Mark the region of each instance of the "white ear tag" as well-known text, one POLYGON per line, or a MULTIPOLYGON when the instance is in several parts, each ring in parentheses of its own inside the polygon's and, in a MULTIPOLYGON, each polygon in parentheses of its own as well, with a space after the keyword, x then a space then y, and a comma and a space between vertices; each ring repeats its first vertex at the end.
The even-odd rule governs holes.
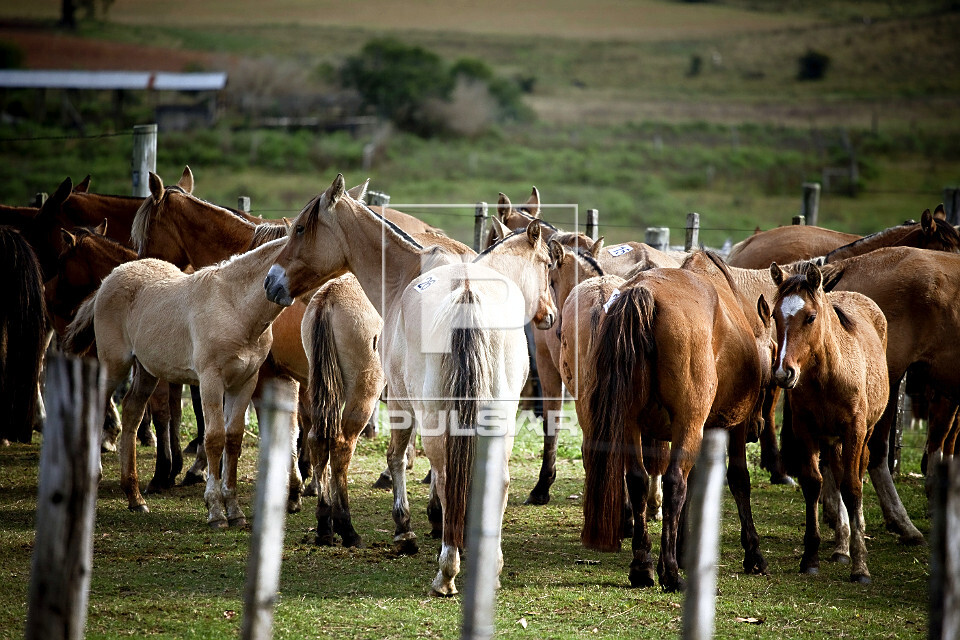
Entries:
POLYGON ((630 252, 633 251, 633 247, 627 244, 623 244, 618 246, 610 247, 607 249, 611 256, 618 257, 630 252))
POLYGON ((603 306, 605 313, 609 313, 609 309, 612 304, 620 297, 621 293, 618 289, 614 289, 609 299, 603 306))

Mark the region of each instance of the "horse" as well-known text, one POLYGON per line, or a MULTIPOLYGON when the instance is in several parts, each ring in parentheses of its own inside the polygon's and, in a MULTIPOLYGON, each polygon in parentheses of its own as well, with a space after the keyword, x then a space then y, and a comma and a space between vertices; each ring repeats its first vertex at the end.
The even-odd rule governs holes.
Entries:
MULTIPOLYGON (((533 220, 541 220, 544 237, 547 241, 554 240, 564 246, 591 251, 606 273, 623 276, 631 270, 658 267, 679 267, 679 261, 643 243, 629 242, 611 246, 601 251, 603 239, 594 240, 583 234, 564 232, 541 219, 541 204, 539 191, 533 187, 527 203, 515 208, 507 196, 500 194, 497 207, 498 219, 509 230, 523 229, 533 220)), ((533 329, 535 355, 534 364, 541 388, 544 441, 541 467, 536 485, 530 492, 524 504, 543 505, 550 501, 550 488, 556 479, 557 434, 562 407, 563 386, 558 368, 559 340, 554 331, 540 331, 533 329)), ((492 227, 487 239, 488 245, 497 239, 496 230, 492 227)), ((558 307, 562 304, 557 300, 558 307)))
POLYGON ((727 263, 741 268, 768 269, 772 261, 782 264, 822 257, 828 262, 863 254, 882 247, 895 246, 909 246, 956 253, 960 251, 960 234, 950 225, 945 222, 944 208, 941 203, 932 215, 929 209, 922 211, 920 223, 910 220, 865 237, 813 226, 797 225, 781 227, 758 233, 735 245, 727 256, 727 263))
MULTIPOLYGON (((147 399, 161 379, 180 384, 199 384, 206 425, 204 446, 210 465, 204 497, 208 512, 207 523, 213 528, 244 525, 246 521, 236 494, 237 466, 244 430, 244 414, 256 385, 259 370, 269 354, 272 338, 271 324, 284 308, 265 299, 259 286, 264 275, 286 243, 281 239, 188 275, 169 263, 151 258, 120 264, 104 281, 96 293, 81 306, 74 321, 68 327, 65 344, 73 353, 88 350, 95 340, 97 355, 106 372, 105 406, 114 390, 133 367, 133 382, 123 400, 121 444, 121 485, 131 511, 149 511, 138 487, 134 439, 147 399)), ((294 403, 297 391, 296 382, 290 387, 279 387, 280 400, 294 403)), ((291 432, 296 432, 296 422, 292 419, 291 432)))
POLYGON ((924 377, 931 389, 955 402, 959 401, 960 373, 955 365, 960 353, 952 339, 936 340, 933 336, 951 336, 960 330, 960 322, 955 311, 957 298, 960 294, 960 256, 949 253, 929 251, 907 247, 881 248, 866 254, 822 266, 824 290, 857 291, 871 298, 880 308, 888 321, 887 363, 890 387, 886 411, 876 425, 869 441, 870 458, 868 470, 879 498, 887 527, 899 534, 901 544, 920 544, 924 538, 910 520, 896 491, 886 462, 891 428, 896 417, 900 384, 906 372, 924 377))
MULTIPOLYGON (((670 459, 664 477, 663 527, 657 573, 661 587, 667 591, 681 590, 685 585, 678 572, 677 547, 681 511, 686 499, 687 478, 693 466, 706 428, 733 429, 727 478, 738 507, 741 523, 741 541, 745 554, 743 566, 747 573, 765 573, 767 565, 760 551, 749 502, 750 490, 745 451, 747 423, 760 419, 761 389, 767 384, 774 348, 769 332, 770 310, 762 296, 752 305, 740 293, 720 257, 705 252, 692 253, 680 269, 654 269, 641 272, 611 296, 603 306, 589 356, 579 367, 594 367, 586 378, 585 407, 578 410, 584 435, 583 458, 585 468, 583 545, 603 551, 617 551, 620 546, 620 517, 624 487, 622 475, 626 470, 628 491, 639 500, 646 495, 648 478, 641 453, 646 439, 670 441, 670 459)), ((632 586, 653 586, 654 580, 646 520, 637 513, 629 577, 632 586)))
POLYGON ((4 301, 0 308, 0 407, 4 416, 0 439, 21 442, 31 442, 33 429, 40 411, 38 383, 46 340, 46 325, 42 278, 39 262, 28 241, 16 230, 7 226, 0 226, 0 294, 4 301))
MULTIPOLYGON (((118 265, 137 259, 136 252, 102 234, 107 222, 92 230, 80 228, 73 231, 61 230, 64 240, 64 249, 58 260, 56 275, 44 284, 44 294, 48 311, 58 335, 62 338, 83 301, 96 291, 106 276, 118 265)), ((160 384, 150 397, 149 410, 157 435, 157 456, 154 476, 148 484, 147 493, 155 493, 173 487, 183 465, 179 435, 182 387, 178 384, 160 384)), ((115 439, 119 431, 120 420, 112 403, 105 418, 104 437, 115 439)))
MULTIPOLYGON (((382 350, 392 415, 407 416, 420 425, 422 440, 433 471, 432 483, 442 508, 442 541, 438 573, 431 585, 431 594, 445 597, 457 593, 454 580, 459 571, 459 548, 463 547, 466 501, 480 415, 486 428, 505 434, 508 453, 521 389, 529 363, 522 326, 529 315, 542 327, 549 327, 557 314, 547 288, 548 255, 538 222, 531 223, 525 231, 510 235, 467 264, 436 247, 429 249, 348 194, 340 173, 331 185, 303 210, 293 222, 289 239, 264 282, 268 298, 282 304, 291 304, 293 297, 349 270, 353 272, 384 320, 382 350), (447 434, 447 418, 459 432, 447 434), (390 257, 389 269, 382 260, 390 257)), ((394 489, 395 549, 408 554, 417 550, 416 536, 410 526, 402 456, 415 424, 393 430, 388 458, 394 489)), ((504 464, 500 514, 502 518, 509 472, 504 464)))
POLYGON ((870 582, 864 533, 862 490, 869 454, 867 443, 876 423, 884 412, 889 386, 886 362, 887 322, 878 305, 863 294, 850 291, 823 292, 821 272, 815 264, 805 265, 798 274, 787 278, 774 262, 770 268, 771 279, 778 286, 773 312, 776 325, 778 350, 773 378, 780 387, 789 390, 792 431, 799 444, 797 454, 801 460, 800 482, 806 505, 806 530, 800 571, 809 574, 819 573, 819 539, 818 505, 823 482, 820 470, 820 450, 840 491, 845 511, 839 510, 838 547, 832 559, 846 558, 848 548, 851 565, 851 581, 866 584, 870 582))

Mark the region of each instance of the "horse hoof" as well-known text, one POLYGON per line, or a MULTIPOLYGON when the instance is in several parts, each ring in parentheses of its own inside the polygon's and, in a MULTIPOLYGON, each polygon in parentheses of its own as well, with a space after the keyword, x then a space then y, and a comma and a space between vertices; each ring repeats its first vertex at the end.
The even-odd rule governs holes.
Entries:
POLYGON ((138 438, 141 446, 154 448, 157 446, 157 442, 155 434, 151 431, 149 433, 149 437, 142 437, 138 438))
POLYGON ((165 482, 151 480, 146 489, 146 494, 154 494, 161 493, 171 488, 173 486, 165 482))
POLYGON ((226 529, 228 526, 228 522, 224 519, 219 519, 215 520, 207 521, 210 528, 215 530, 226 529))
POLYGON ((746 557, 743 564, 745 573, 749 575, 766 575, 768 572, 768 564, 762 556, 756 557, 746 557))
POLYGON ((398 540, 394 539, 394 550, 397 555, 415 555, 420 550, 415 536, 413 537, 406 537, 398 540))
POLYGON ((452 587, 443 591, 438 590, 432 587, 430 591, 430 595, 434 597, 443 598, 447 598, 452 597, 458 593, 455 587, 452 587))
POLYGON ((183 451, 183 454, 190 456, 196 455, 198 448, 199 444, 202 442, 202 438, 195 438, 189 443, 183 451))
POLYGON ((134 505, 129 505, 128 510, 132 512, 146 513, 150 511, 146 504, 136 504, 134 505))
POLYGON ((683 592, 685 589, 685 581, 681 578, 677 577, 675 581, 661 582, 661 589, 666 593, 683 592))
POLYGON ((230 527, 241 528, 246 526, 247 522, 245 516, 241 516, 229 519, 228 523, 230 527))
POLYGON ((845 565, 851 562, 850 556, 839 552, 834 552, 830 558, 830 562, 834 562, 845 565))
POLYGON ((335 542, 333 534, 317 534, 314 541, 316 546, 323 546, 330 547, 334 546, 335 542))
POLYGON ((646 588, 655 586, 655 581, 654 572, 652 567, 640 568, 631 567, 629 577, 632 588, 646 588))
POLYGON ((363 548, 362 538, 358 535, 343 537, 343 547, 348 548, 363 548))
POLYGON ((206 482, 206 479, 203 474, 197 474, 193 472, 189 471, 185 474, 180 486, 190 486, 198 484, 202 484, 206 482))
POLYGON ((548 504, 550 500, 550 496, 549 493, 540 493, 535 491, 531 491, 531 492, 523 504, 528 505, 534 505, 539 506, 548 504))
POLYGON ((314 497, 318 495, 317 488, 313 483, 308 483, 310 484, 305 485, 302 495, 306 497, 314 497))
POLYGON ((298 498, 296 501, 288 500, 287 505, 287 513, 291 514, 300 512, 302 508, 302 501, 298 498))
POLYGON ((923 535, 918 531, 913 534, 908 533, 899 535, 898 543, 905 546, 914 546, 923 545, 925 542, 923 535))
POLYGON ((851 574, 851 582, 866 585, 872 584, 869 575, 863 574, 851 574))
POLYGON ((800 573, 804 575, 819 575, 819 567, 813 566, 812 567, 802 568, 800 573))
POLYGON ((432 529, 430 534, 432 539, 441 539, 442 537, 442 528, 435 528, 437 529, 432 529))
POLYGON ((373 488, 380 489, 392 489, 393 485, 392 479, 389 475, 385 474, 381 474, 377 480, 372 486, 373 488))
POLYGON ((432 470, 429 470, 428 472, 421 481, 421 484, 427 485, 431 484, 432 478, 432 470))
POLYGON ((771 474, 771 484, 776 485, 784 485, 789 487, 793 487, 798 486, 796 482, 793 478, 788 475, 784 474, 771 474))
POLYGON ((106 441, 101 443, 101 453, 116 452, 117 448, 116 444, 108 441, 106 441))

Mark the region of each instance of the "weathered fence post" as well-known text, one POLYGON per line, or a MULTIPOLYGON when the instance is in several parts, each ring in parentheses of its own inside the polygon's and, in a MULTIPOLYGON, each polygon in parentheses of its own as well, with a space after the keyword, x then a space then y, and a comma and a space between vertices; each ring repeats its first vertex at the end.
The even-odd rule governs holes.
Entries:
POLYGON ((669 250, 669 235, 670 231, 668 227, 647 227, 645 234, 645 243, 657 250, 664 251, 669 250))
POLYGON ((461 640, 483 640, 493 637, 494 630, 495 599, 503 506, 505 442, 504 434, 493 429, 477 429, 477 447, 467 520, 468 524, 466 535, 467 551, 461 634, 461 640))
POLYGON ((100 432, 103 422, 103 404, 105 380, 96 361, 52 355, 47 361, 45 402, 47 413, 40 459, 35 541, 33 552, 29 596, 29 606, 25 635, 26 639, 81 639, 84 634, 92 566, 93 534, 97 488, 100 472, 100 432))
POLYGON ((599 232, 598 228, 599 213, 598 209, 588 209, 586 213, 586 227, 585 231, 587 236, 593 240, 597 240, 599 236, 599 232))
POLYGON ((485 228, 488 216, 488 204, 485 202, 478 202, 475 208, 475 222, 473 248, 475 251, 480 252, 484 241, 485 228))
POLYGON ((686 231, 684 249, 686 252, 690 252, 699 246, 699 237, 700 217, 698 213, 692 212, 687 214, 686 223, 686 231))
POLYGON ((45 192, 37 192, 34 197, 32 205, 37 208, 41 208, 48 198, 48 194, 45 192))
POLYGON ((713 638, 716 600, 717 595, 716 584, 720 536, 721 492, 725 482, 725 458, 728 436, 727 431, 720 429, 709 429, 704 432, 702 445, 690 489, 689 536, 685 545, 684 564, 688 580, 685 597, 682 636, 686 640, 708 640, 713 638))
POLYGON ((947 222, 953 225, 960 225, 960 189, 953 187, 945 187, 943 190, 943 203, 947 222))
POLYGON ((949 533, 960 525, 960 460, 954 459, 948 462, 939 463, 934 472, 935 482, 931 507, 933 514, 933 525, 931 533, 930 590, 930 612, 928 636, 931 640, 960 639, 960 537, 949 533))
POLYGON ((805 225, 805 216, 801 215, 797 215, 792 217, 792 225, 797 225, 801 226, 805 225))
POLYGON ((897 409, 896 416, 889 434, 888 455, 888 467, 893 477, 897 476, 899 472, 901 457, 903 430, 903 417, 905 408, 907 376, 904 376, 899 387, 897 409))
POLYGON ((272 637, 273 611, 276 600, 282 556, 291 456, 290 418, 295 409, 295 399, 283 396, 279 385, 269 385, 266 390, 263 403, 264 422, 260 426, 260 443, 253 529, 250 543, 244 599, 244 615, 241 636, 244 640, 263 639, 272 637))
POLYGON ((250 213, 251 209, 251 198, 246 196, 238 196, 238 210, 245 213, 250 213))
POLYGON ((149 172, 156 172, 157 140, 157 124, 151 124, 134 126, 132 161, 132 195, 136 197, 145 197, 150 195, 149 184, 149 172))
POLYGON ((373 191, 368 191, 366 195, 366 200, 368 205, 386 207, 389 205, 391 199, 390 195, 383 192, 373 191))
POLYGON ((802 188, 802 203, 801 214, 805 219, 805 223, 816 227, 818 220, 818 214, 821 189, 820 183, 803 183, 802 188))

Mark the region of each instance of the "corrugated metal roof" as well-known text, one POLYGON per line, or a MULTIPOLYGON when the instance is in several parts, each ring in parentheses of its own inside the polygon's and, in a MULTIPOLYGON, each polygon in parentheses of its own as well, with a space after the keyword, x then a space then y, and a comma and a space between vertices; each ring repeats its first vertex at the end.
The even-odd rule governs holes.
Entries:
POLYGON ((215 91, 224 89, 227 79, 226 72, 173 73, 169 72, 36 70, 0 70, 0 88, 50 88, 54 89, 131 90, 143 90, 147 89, 189 91, 215 91))

